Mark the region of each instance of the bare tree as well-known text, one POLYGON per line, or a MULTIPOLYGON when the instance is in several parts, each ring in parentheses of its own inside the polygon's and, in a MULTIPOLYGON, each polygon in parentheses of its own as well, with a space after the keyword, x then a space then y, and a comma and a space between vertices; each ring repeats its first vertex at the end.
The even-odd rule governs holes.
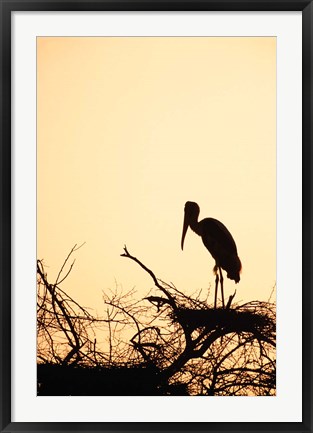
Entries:
POLYGON ((38 261, 37 267, 38 277, 38 362, 43 363, 58 363, 62 365, 84 365, 110 368, 123 366, 150 369, 156 378, 154 392, 162 394, 181 395, 275 395, 276 370, 275 357, 275 340, 276 336, 275 315, 275 305, 270 303, 255 301, 239 305, 233 303, 234 295, 229 298, 226 308, 214 308, 200 291, 188 297, 173 285, 158 279, 152 271, 124 247, 122 257, 132 260, 151 276, 155 287, 144 299, 136 299, 134 290, 124 293, 116 289, 103 294, 105 317, 95 318, 86 309, 81 307, 59 287, 71 271, 73 264, 65 271, 70 256, 76 249, 76 245, 66 259, 54 284, 48 283, 42 261, 38 261), (106 334, 104 345, 96 345, 96 336, 99 331, 106 334))
POLYGON ((37 260, 37 354, 38 362, 51 363, 65 365, 81 363, 87 363, 96 365, 107 360, 106 355, 97 349, 96 334, 96 329, 104 323, 108 323, 109 319, 96 318, 67 294, 60 286, 66 279, 72 270, 75 260, 70 264, 66 271, 66 266, 73 253, 80 248, 75 245, 66 258, 60 270, 54 283, 49 283, 47 277, 42 260, 37 260))

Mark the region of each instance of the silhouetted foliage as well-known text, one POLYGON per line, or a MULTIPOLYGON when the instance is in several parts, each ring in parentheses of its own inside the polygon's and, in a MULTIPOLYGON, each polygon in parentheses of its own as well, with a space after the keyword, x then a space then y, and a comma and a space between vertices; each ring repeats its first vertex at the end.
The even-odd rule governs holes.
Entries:
POLYGON ((37 262, 38 284, 38 394, 43 395, 217 395, 221 396, 240 395, 275 395, 276 381, 275 342, 276 335, 275 314, 275 304, 255 301, 240 305, 232 304, 234 295, 229 298, 226 308, 212 308, 207 299, 201 298, 201 291, 189 297, 174 286, 158 279, 154 273, 124 247, 122 256, 136 262, 153 280, 155 287, 144 299, 136 299, 134 290, 125 293, 117 288, 103 294, 105 317, 96 317, 70 297, 60 286, 65 280, 75 263, 68 265, 69 258, 76 249, 76 245, 66 259, 55 282, 49 284, 42 260, 37 262), (104 339, 98 342, 98 336, 104 339))

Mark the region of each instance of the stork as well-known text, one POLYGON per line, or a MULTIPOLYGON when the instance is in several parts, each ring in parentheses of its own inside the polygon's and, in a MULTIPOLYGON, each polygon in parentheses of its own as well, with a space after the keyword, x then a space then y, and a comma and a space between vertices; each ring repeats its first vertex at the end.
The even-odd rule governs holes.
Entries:
POLYGON ((215 281, 215 292, 214 307, 216 310, 217 300, 218 283, 220 282, 223 308, 225 308, 223 285, 223 278, 222 269, 227 272, 227 277, 237 283, 240 281, 241 262, 238 256, 235 242, 231 234, 225 226, 225 225, 216 219, 212 218, 206 218, 198 222, 198 220, 200 209, 197 203, 188 201, 186 201, 184 212, 185 211, 181 243, 181 247, 183 251, 185 237, 188 227, 201 237, 204 244, 216 262, 213 269, 216 276, 215 281))

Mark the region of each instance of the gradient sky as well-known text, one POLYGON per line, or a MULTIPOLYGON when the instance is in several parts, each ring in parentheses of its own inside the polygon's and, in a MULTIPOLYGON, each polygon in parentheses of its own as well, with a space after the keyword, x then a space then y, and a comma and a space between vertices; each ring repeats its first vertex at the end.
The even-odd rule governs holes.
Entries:
POLYGON ((214 290, 213 259, 196 234, 188 230, 183 252, 180 247, 185 201, 196 201, 200 207, 200 218, 213 217, 223 222, 233 235, 243 266, 240 284, 225 278, 224 289, 226 298, 237 289, 235 301, 268 300, 276 280, 276 39, 271 37, 179 37, 117 37, 87 38, 38 37, 37 42, 37 250, 39 259, 44 259, 49 278, 53 280, 73 244, 87 243, 77 253, 74 269, 62 287, 83 305, 93 307, 102 315, 102 291, 120 285, 126 290, 136 286, 142 298, 154 284, 149 276, 133 262, 120 256, 125 243, 130 252, 144 262, 161 279, 175 284, 177 288, 187 293, 212 286, 211 301, 214 290))

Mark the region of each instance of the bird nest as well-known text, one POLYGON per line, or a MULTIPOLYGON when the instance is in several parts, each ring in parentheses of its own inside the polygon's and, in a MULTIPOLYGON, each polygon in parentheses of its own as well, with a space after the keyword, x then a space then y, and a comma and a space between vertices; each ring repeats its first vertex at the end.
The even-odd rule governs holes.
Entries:
POLYGON ((193 330, 200 328, 204 328, 209 332, 218 329, 223 330, 223 334, 233 332, 240 333, 244 332, 261 333, 271 333, 275 332, 275 315, 271 304, 256 301, 229 309, 219 308, 215 309, 211 308, 196 309, 190 308, 178 308, 172 315, 173 322, 184 324, 188 329, 193 330))

